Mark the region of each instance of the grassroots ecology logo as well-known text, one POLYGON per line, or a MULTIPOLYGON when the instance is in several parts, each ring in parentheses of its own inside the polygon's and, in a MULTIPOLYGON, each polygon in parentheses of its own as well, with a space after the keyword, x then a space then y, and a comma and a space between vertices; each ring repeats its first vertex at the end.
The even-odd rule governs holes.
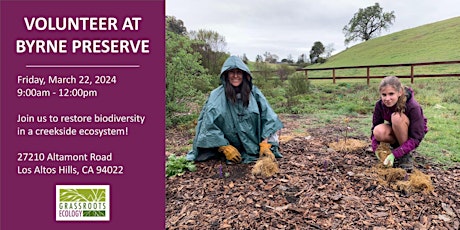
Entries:
POLYGON ((56 221, 110 221, 110 185, 56 185, 56 221))

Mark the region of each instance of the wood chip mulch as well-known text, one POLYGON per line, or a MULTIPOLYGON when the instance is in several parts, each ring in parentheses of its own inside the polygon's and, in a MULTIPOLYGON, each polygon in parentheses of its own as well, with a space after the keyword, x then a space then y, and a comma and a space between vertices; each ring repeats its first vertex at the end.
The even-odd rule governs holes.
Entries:
MULTIPOLYGON (((277 160, 281 171, 273 177, 267 178, 251 175, 252 164, 227 165, 223 162, 216 160, 196 163, 197 171, 187 172, 181 176, 166 178, 166 229, 372 229, 376 230, 391 229, 460 229, 460 165, 447 169, 433 163, 419 154, 415 154, 414 159, 416 168, 431 177, 434 191, 427 193, 423 192, 408 194, 403 191, 395 191, 389 186, 380 182, 372 169, 378 162, 374 154, 365 149, 345 153, 334 151, 326 146, 337 138, 335 127, 330 127, 308 129, 308 136, 296 136, 288 141, 281 142, 281 150, 284 157, 277 160)), ((167 144, 172 141, 181 142, 177 132, 173 135, 167 134, 167 144)), ((285 135, 297 127, 286 121, 284 131, 285 135)), ((191 136, 182 137, 185 146, 191 136)), ((365 141, 367 137, 355 137, 365 141)))

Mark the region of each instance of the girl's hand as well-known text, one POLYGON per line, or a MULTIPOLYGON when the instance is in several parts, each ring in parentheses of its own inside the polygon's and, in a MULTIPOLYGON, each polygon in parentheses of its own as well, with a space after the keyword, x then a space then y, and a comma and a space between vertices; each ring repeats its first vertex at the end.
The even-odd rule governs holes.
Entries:
POLYGON ((393 167, 394 161, 395 158, 393 154, 389 154, 391 155, 388 155, 384 161, 384 163, 383 164, 388 167, 393 167))

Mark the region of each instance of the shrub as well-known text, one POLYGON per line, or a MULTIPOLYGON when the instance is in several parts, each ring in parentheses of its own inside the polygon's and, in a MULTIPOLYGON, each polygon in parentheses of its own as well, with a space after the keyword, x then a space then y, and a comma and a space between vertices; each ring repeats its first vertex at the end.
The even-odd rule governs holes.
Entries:
POLYGON ((305 75, 301 73, 298 72, 294 74, 289 78, 289 83, 287 93, 288 91, 287 96, 294 96, 308 93, 310 90, 310 83, 309 81, 305 79, 305 75))

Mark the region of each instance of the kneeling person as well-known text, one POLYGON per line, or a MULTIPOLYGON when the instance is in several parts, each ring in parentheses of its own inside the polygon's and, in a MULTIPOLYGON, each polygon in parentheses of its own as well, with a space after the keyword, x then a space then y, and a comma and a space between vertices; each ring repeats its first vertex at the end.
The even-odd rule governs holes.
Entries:
POLYGON ((282 157, 279 151, 279 143, 277 133, 283 126, 277 115, 270 106, 265 97, 259 89, 252 84, 252 76, 249 69, 239 57, 231 56, 224 62, 220 75, 221 85, 212 91, 200 113, 197 124, 195 137, 193 141, 193 148, 187 155, 187 159, 193 161, 203 161, 224 155, 228 163, 248 163, 256 161, 260 156, 269 155, 274 158, 278 158, 282 157))

